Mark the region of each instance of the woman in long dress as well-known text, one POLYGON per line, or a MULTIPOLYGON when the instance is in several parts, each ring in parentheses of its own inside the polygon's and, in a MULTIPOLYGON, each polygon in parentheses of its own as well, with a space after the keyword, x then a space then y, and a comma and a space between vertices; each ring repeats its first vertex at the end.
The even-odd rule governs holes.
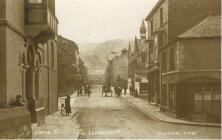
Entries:
POLYGON ((68 94, 67 97, 65 100, 65 104, 66 116, 69 116, 69 113, 71 113, 70 98, 70 96, 68 94))

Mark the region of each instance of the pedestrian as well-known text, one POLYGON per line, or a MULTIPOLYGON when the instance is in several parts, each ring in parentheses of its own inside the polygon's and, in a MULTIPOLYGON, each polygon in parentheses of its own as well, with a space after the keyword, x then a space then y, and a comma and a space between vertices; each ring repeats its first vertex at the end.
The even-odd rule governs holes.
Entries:
POLYGON ((25 103, 22 101, 22 96, 20 95, 16 95, 16 101, 11 105, 16 106, 24 106, 25 103))
POLYGON ((82 93, 82 86, 81 84, 80 91, 80 96, 84 95, 82 93))
POLYGON ((91 87, 90 83, 88 84, 89 90, 91 93, 91 87))
POLYGON ((117 97, 120 97, 122 89, 121 87, 116 87, 117 97))
POLYGON ((124 95, 126 95, 127 87, 124 87, 124 95))
POLYGON ((89 84, 87 88, 88 96, 89 98, 91 93, 90 86, 89 84))
POLYGON ((88 85, 84 84, 84 95, 87 96, 87 86, 88 85))
POLYGON ((137 97, 138 97, 138 89, 136 89, 135 92, 134 96, 137 97))
POLYGON ((65 100, 65 106, 66 116, 69 116, 69 113, 71 113, 70 98, 70 96, 68 94, 65 100))
POLYGON ((132 87, 131 85, 129 89, 130 91, 130 95, 132 95, 132 87))
POLYGON ((102 88, 102 97, 105 91, 105 87, 106 89, 105 85, 105 83, 102 88))
POLYGON ((66 112, 65 109, 65 105, 63 104, 61 104, 61 111, 60 112, 62 116, 64 116, 66 112))

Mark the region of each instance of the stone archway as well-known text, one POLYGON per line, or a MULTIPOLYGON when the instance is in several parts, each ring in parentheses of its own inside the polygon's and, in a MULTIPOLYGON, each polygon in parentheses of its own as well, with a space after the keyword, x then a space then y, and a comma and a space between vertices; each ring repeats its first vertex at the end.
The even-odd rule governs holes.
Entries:
POLYGON ((28 102, 28 108, 31 113, 31 117, 32 123, 36 123, 40 124, 44 123, 44 114, 45 110, 44 107, 39 107, 42 105, 40 105, 39 84, 40 80, 39 75, 40 77, 39 68, 39 67, 41 63, 41 54, 38 50, 38 46, 35 44, 33 45, 28 46, 27 53, 27 64, 29 65, 26 72, 26 88, 27 94, 26 94, 28 102))

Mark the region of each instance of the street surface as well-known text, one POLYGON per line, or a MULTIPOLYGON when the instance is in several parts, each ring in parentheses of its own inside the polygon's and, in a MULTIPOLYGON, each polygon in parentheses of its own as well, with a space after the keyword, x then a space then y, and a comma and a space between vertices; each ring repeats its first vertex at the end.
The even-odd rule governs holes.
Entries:
POLYGON ((220 128, 183 125, 173 124, 160 122, 152 119, 131 106, 126 102, 115 96, 111 97, 102 97, 101 94, 102 86, 92 86, 92 93, 91 97, 84 96, 78 97, 73 104, 73 109, 77 109, 79 113, 76 115, 76 119, 79 128, 80 134, 79 138, 86 139, 97 138, 101 139, 106 138, 115 138, 119 139, 126 138, 128 139, 135 138, 188 138, 192 139, 197 138, 204 139, 202 138, 214 139, 218 139, 221 137, 220 134, 221 129, 220 128))

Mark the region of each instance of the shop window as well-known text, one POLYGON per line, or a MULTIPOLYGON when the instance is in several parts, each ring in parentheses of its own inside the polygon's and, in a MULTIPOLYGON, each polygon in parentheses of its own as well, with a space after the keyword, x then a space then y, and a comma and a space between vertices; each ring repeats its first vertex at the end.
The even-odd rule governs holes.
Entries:
POLYGON ((170 109, 171 109, 175 110, 176 108, 176 85, 174 84, 169 86, 169 90, 170 104, 170 109))
POLYGON ((170 63, 169 61, 170 67, 170 71, 174 71, 175 69, 175 61, 176 63, 175 58, 176 60, 175 55, 175 48, 171 48, 170 51, 170 60, 169 58, 170 63))
MULTIPOLYGON (((221 95, 220 90, 220 85, 214 84, 200 84, 198 85, 202 87, 202 91, 194 94, 194 99, 195 103, 194 110, 196 113, 215 113, 220 112, 221 95)), ((194 88, 195 90, 195 87, 194 88)))

